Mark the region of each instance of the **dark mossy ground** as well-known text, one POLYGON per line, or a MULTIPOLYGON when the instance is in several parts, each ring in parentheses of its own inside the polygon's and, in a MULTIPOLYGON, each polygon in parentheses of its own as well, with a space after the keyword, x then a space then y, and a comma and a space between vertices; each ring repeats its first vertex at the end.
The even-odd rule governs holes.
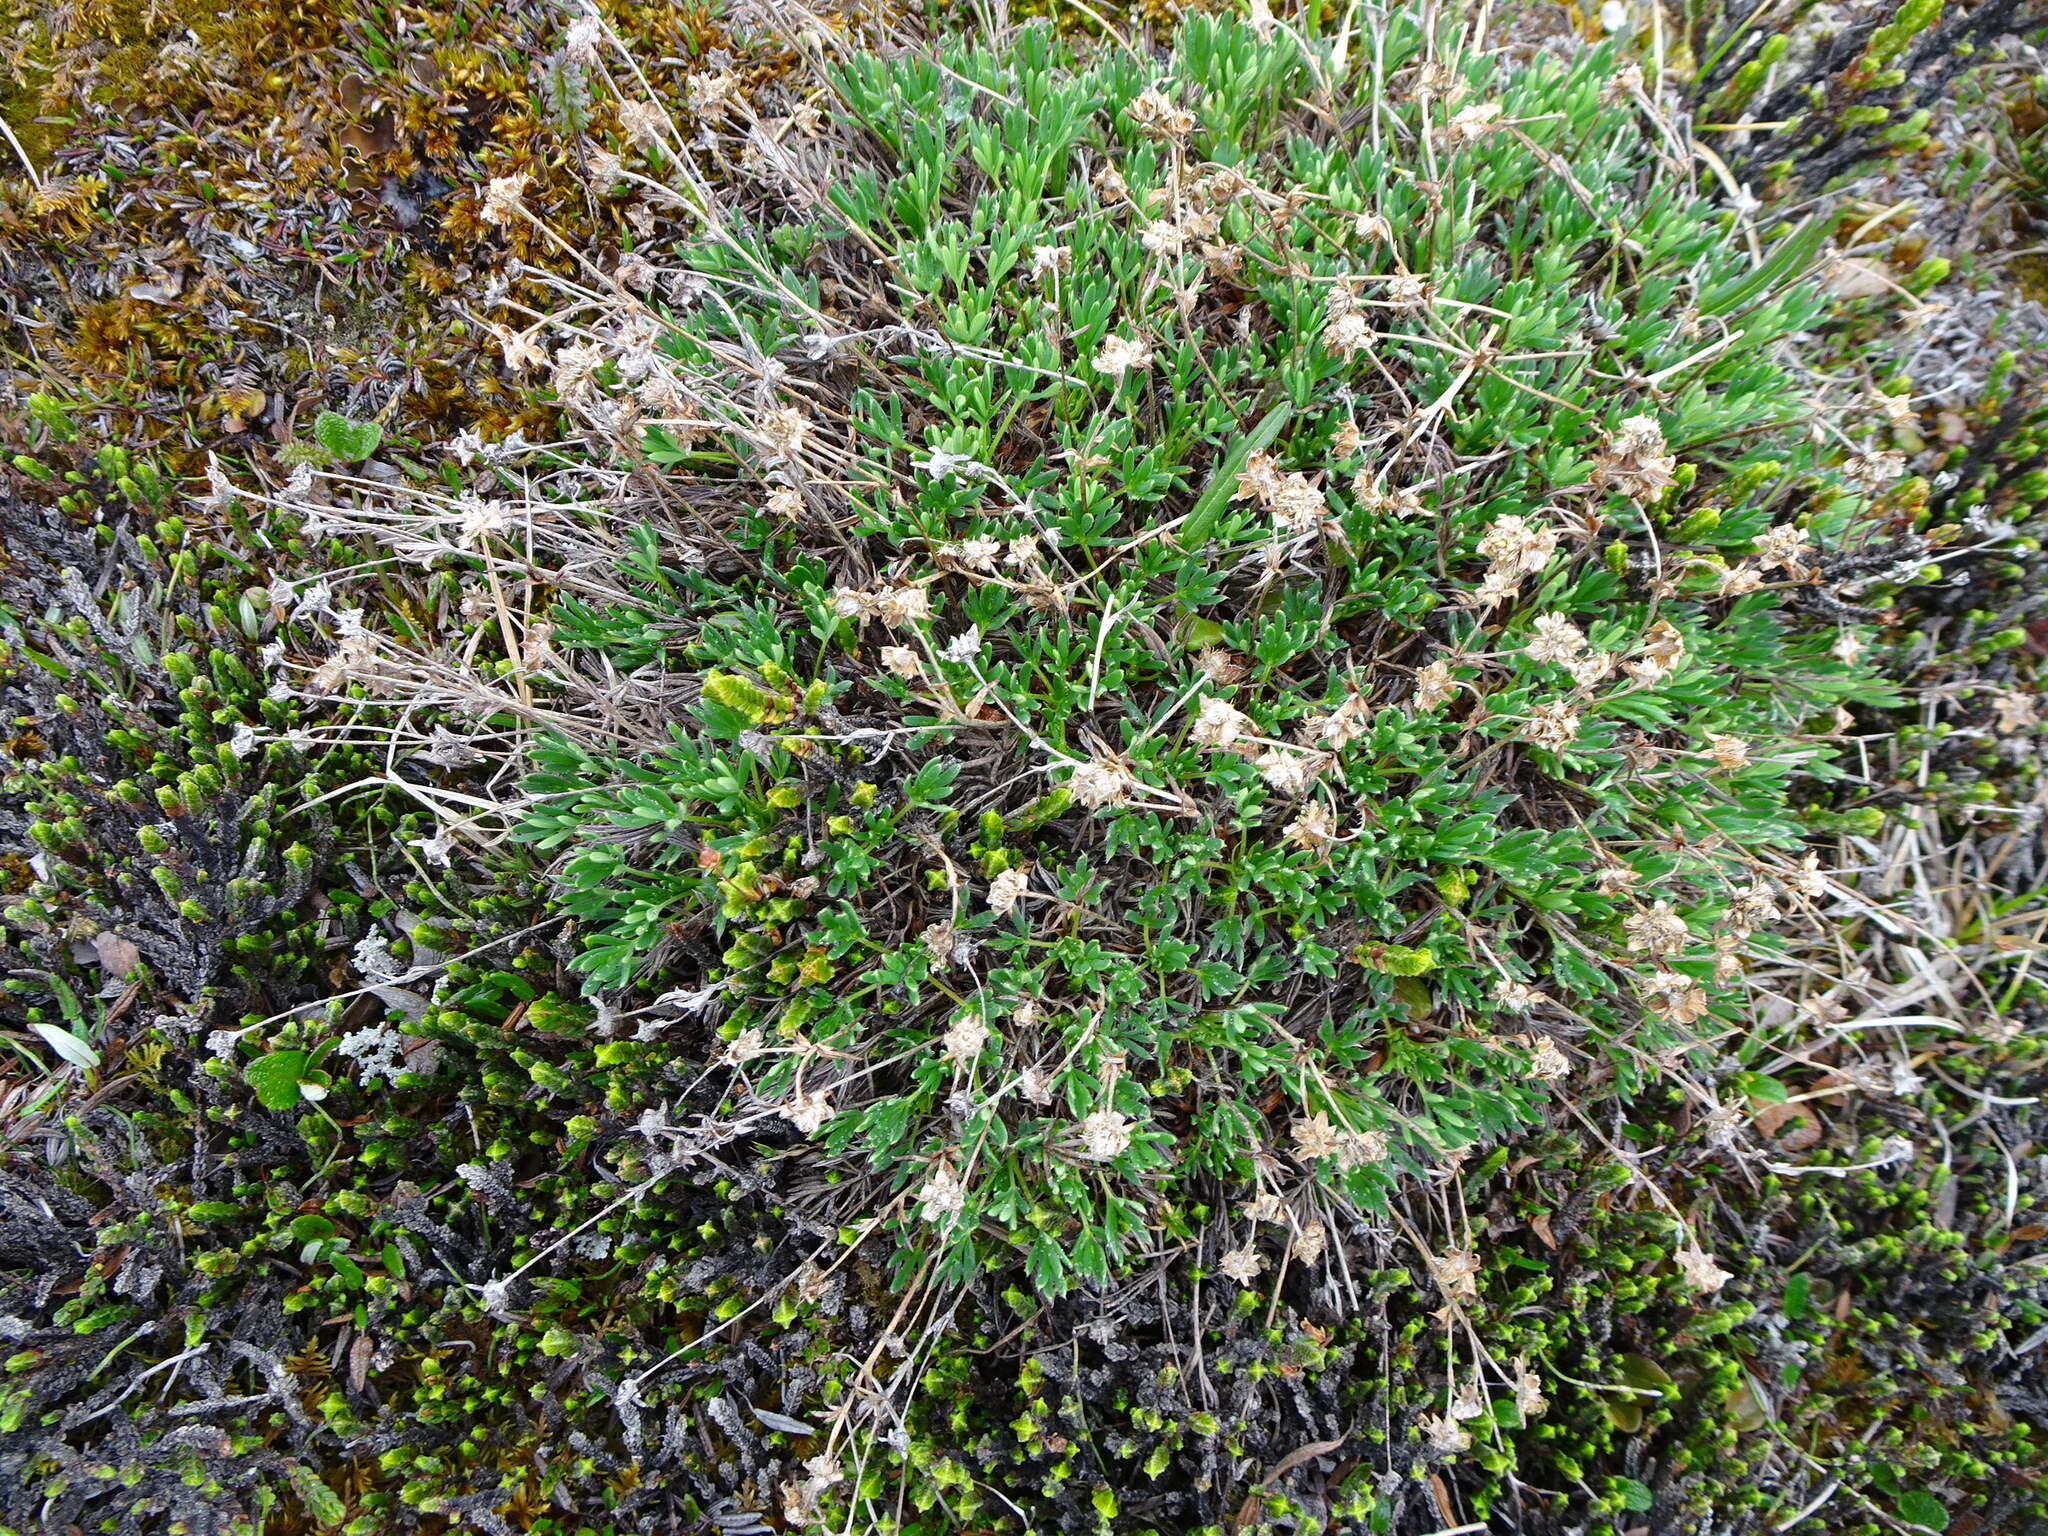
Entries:
MULTIPOLYGON (((1145 1289, 1043 1303, 996 1274, 942 1318, 903 1315, 877 1250, 812 1262, 834 1239, 776 1179, 776 1139, 705 1144, 611 1112, 660 1085, 683 1125, 707 1044, 681 1022, 657 1043, 595 1034, 534 864, 437 862, 421 797, 361 784, 391 773, 374 712, 269 697, 273 661, 325 655, 337 620, 272 586, 358 565, 360 546, 204 502, 208 455, 276 484, 317 455, 318 413, 380 423, 390 474, 467 428, 553 437, 555 413, 473 321, 484 284, 560 254, 477 220, 487 178, 529 172, 536 204, 598 256, 672 231, 677 211, 588 176, 618 126, 587 105, 554 8, 20 6, 0 12, 0 108, 34 175, 0 145, 0 281, 10 382, 0 396, 0 851, 11 1059, 0 1079, 0 1531, 779 1531, 832 1390, 907 1356, 927 1374, 900 1417, 867 1424, 866 1516, 923 1531, 1859 1532, 2048 1530, 2048 1072, 2041 977, 2038 660, 2048 649, 2033 509, 2048 495, 2037 356, 1998 366, 1996 324, 1944 333, 1898 441, 1933 487, 1900 536, 1961 518, 2007 527, 1942 581, 1873 592, 1915 709, 1865 726, 1891 740, 1839 806, 1834 862, 1920 882, 1921 948, 1867 918, 1844 917, 1845 1010, 1895 1014, 1906 1079, 1845 1077, 1825 1052, 1766 1066, 1803 1109, 1737 1102, 1745 1146, 1679 1096, 1599 1101, 1417 1193, 1411 1210, 1468 1221, 1480 1267, 1456 1316, 1396 1226, 1357 1243, 1333 1277, 1255 1295, 1175 1270, 1145 1289), (236 1066, 236 1029, 284 1053, 391 1018, 434 1085, 268 1108, 236 1066), (1450 1427, 1429 1424, 1481 1346, 1501 1369, 1535 1362, 1546 1398, 1450 1427), (1731 1279, 1703 1297, 1672 1261, 1671 1211, 1683 1212, 1731 1279), (38 1024, 90 1043, 95 1066, 65 1068, 38 1024), (365 987, 364 945, 397 958, 395 978, 365 987), (1946 956, 1930 983, 1906 952, 1946 956)), ((2033 61, 1991 46, 2026 16, 1989 3, 1947 17, 1961 72, 1906 38, 1902 81, 1843 81, 1874 29, 1833 58, 1818 142, 1763 141, 1729 162, 1774 196, 1805 197, 1803 150, 1838 174, 1884 155, 1844 249, 1951 307, 2009 325, 2048 206, 2033 61), (1879 101, 1930 117, 1911 130, 1843 112, 1879 101), (1874 217, 1904 185, 1922 202, 1904 224, 1874 217)), ((667 97, 701 69, 734 69, 770 121, 791 115, 796 36, 681 4, 616 15, 667 97)), ((1829 335, 1841 367, 1891 374, 1898 313, 1877 295, 1829 335)), ((456 747, 397 766, 424 790, 465 794, 484 770, 456 747)), ((356 592, 428 625, 453 594, 383 576, 356 592)), ((1742 45, 1707 70, 1705 105, 1739 111, 1742 45)), ((1547 10, 1528 18, 1532 37, 1574 35, 1547 10)))

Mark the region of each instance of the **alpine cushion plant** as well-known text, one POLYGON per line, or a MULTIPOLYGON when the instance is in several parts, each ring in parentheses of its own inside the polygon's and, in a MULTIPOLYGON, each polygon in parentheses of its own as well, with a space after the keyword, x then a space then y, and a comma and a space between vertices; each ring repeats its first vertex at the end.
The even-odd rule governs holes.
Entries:
MULTIPOLYGON (((636 267, 552 358, 564 407, 617 433, 672 509, 637 532, 613 601, 560 600, 552 645, 594 668, 694 683, 692 717, 645 750, 553 737, 538 747, 524 834, 552 851, 593 994, 657 985, 708 1026, 725 1132, 810 1149, 832 1173, 798 1201, 810 1218, 896 1235, 900 1270, 947 1284, 1019 1260, 1041 1292, 1103 1282, 1140 1256, 1192 1245, 1234 1285, 1306 1265, 1395 1182, 1538 1120, 1561 1084, 1608 1091, 1672 1073, 1713 1111, 1717 1067, 1744 1060, 1745 960, 1822 887, 1797 849, 1851 703, 1878 697, 1826 577, 1881 547, 1888 459, 1866 453, 1838 472, 1783 344, 1821 313, 1816 230, 1760 231, 1706 197, 1632 71, 1605 52, 1511 68, 1396 10, 1337 42, 1211 16, 1187 19, 1169 56, 1072 51, 1044 25, 998 46, 847 60, 835 76, 852 150, 747 217, 703 201, 704 240, 636 267)), ((684 197, 703 197, 685 148, 651 150, 684 197)))

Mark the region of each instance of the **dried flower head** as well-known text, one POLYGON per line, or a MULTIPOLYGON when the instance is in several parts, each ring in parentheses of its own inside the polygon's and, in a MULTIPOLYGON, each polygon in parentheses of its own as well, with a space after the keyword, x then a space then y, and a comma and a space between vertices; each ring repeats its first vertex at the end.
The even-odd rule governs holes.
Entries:
POLYGON ((1333 846, 1337 836, 1335 819, 1331 811, 1320 800, 1312 800, 1304 804, 1299 815, 1283 829, 1283 836, 1286 841, 1307 851, 1321 853, 1333 846))
POLYGON ((1477 1277, 1481 1272, 1481 1262, 1474 1251, 1458 1248, 1449 1248, 1441 1255, 1424 1255, 1430 1274, 1448 1299, 1476 1299, 1478 1295, 1477 1277))
POLYGON ((1565 614, 1553 612, 1540 615, 1534 620, 1532 637, 1524 652, 1538 662, 1569 663, 1588 647, 1587 637, 1565 614))
POLYGON ((1532 706, 1529 717, 1522 722, 1518 732, 1521 738, 1540 748, 1562 752, 1579 734, 1581 722, 1577 707, 1571 700, 1555 700, 1532 706))
POLYGON ((1770 528, 1756 538, 1754 555, 1759 567, 1765 571, 1781 568, 1789 573, 1797 570, 1811 548, 1804 532, 1792 524, 1782 524, 1770 528))
POLYGON ((1148 136, 1163 140, 1181 140, 1192 134, 1197 122, 1191 112, 1175 103, 1157 88, 1151 88, 1134 98, 1126 110, 1129 117, 1148 136))
POLYGON ((1695 1243, 1689 1242, 1678 1250, 1675 1256, 1680 1269, 1689 1285, 1699 1292, 1709 1294, 1719 1290, 1733 1276, 1731 1272, 1719 1267, 1715 1260, 1695 1243))
POLYGON ((1120 806, 1128 804, 1139 783, 1123 760, 1113 755, 1104 755, 1082 761, 1075 765, 1067 781, 1067 787, 1079 804, 1092 809, 1107 806, 1120 806))
POLYGON ((1079 1127, 1085 1156, 1093 1160, 1106 1161, 1122 1154, 1133 1144, 1132 1123, 1128 1117, 1112 1109, 1094 1111, 1082 1120, 1079 1127))
POLYGON ((1511 1012, 1525 1012, 1545 1002, 1545 995, 1541 990, 1513 977, 1502 976, 1495 980, 1492 990, 1495 1001, 1503 1008, 1511 1012))
POLYGON ((1211 750, 1230 747, 1254 731, 1253 721, 1227 701, 1212 695, 1203 697, 1200 701, 1195 722, 1190 732, 1191 740, 1211 750))
POLYGON ((1496 519, 1485 531, 1478 546, 1478 553, 1489 560, 1498 572, 1517 577, 1539 574, 1547 565, 1555 550, 1560 535, 1554 527, 1533 523, 1521 516, 1511 514, 1496 519))
POLYGON ((918 1192, 919 1216, 926 1222, 941 1224, 964 1211, 966 1200, 966 1185, 950 1166, 942 1164, 934 1169, 918 1192))
POLYGON ((778 1113, 806 1135, 814 1134, 837 1113, 830 1102, 828 1088, 809 1091, 798 1091, 790 1104, 779 1108, 778 1113))
POLYGON ((1130 372, 1148 370, 1153 364, 1153 353, 1143 341, 1112 334, 1104 339, 1092 361, 1095 371, 1108 377, 1119 378, 1130 372))
POLYGON ((1453 696, 1459 686, 1453 678, 1450 661, 1440 657, 1419 668, 1416 674, 1414 699, 1417 706, 1423 709, 1433 709, 1453 696))
POLYGON ((892 646, 883 646, 879 654, 884 667, 898 677, 911 681, 921 680, 924 675, 923 664, 917 652, 906 647, 892 646))
POLYGON ((1669 451, 1660 424, 1652 416, 1638 415, 1625 419, 1597 459, 1597 468, 1610 487, 1639 502, 1652 500, 1675 483, 1677 462, 1669 451))
POLYGON ((1252 1244, 1248 1243, 1240 1247, 1226 1252, 1219 1263, 1219 1269, 1224 1275, 1239 1284, 1247 1286, 1253 1283, 1268 1266, 1268 1261, 1252 1244))
POLYGON ((1312 1266, 1320 1262, 1326 1251, 1328 1240, 1328 1228, 1322 1220, 1311 1220, 1294 1233, 1289 1246, 1289 1255, 1294 1261, 1307 1266, 1312 1266))
POLYGON ((521 172, 492 179, 487 183, 478 214, 483 223, 501 227, 511 222, 522 209, 524 195, 532 179, 529 173, 521 172))
POLYGON ((942 1039, 943 1054, 947 1060, 960 1064, 969 1063, 977 1059, 991 1037, 991 1032, 980 1014, 970 1011, 963 1011, 953 1017, 942 1039))
POLYGON ((1690 936, 1685 920, 1678 915, 1669 901, 1659 900, 1650 907, 1629 914, 1623 921, 1629 949, 1655 956, 1674 955, 1684 948, 1690 936))

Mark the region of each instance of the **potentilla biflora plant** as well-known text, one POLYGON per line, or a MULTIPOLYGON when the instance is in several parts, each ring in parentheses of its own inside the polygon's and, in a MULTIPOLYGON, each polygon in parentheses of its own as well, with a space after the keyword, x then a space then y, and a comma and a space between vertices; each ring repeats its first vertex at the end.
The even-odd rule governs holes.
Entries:
MULTIPOLYGON (((646 511, 600 598, 570 579, 522 687, 597 675, 691 692, 664 739, 618 750, 570 733, 538 742, 523 835, 550 851, 592 995, 658 988, 696 1021, 727 1131, 800 1149, 835 1173, 807 1213, 898 1241, 898 1277, 953 1283, 1014 1262, 1042 1294, 1104 1282, 1143 1255, 1192 1250, 1229 1286, 1324 1263, 1330 1242, 1402 1181, 1538 1120, 1558 1094, 1627 1091, 1653 1072, 1709 1079, 1745 1032, 1744 961, 1821 892, 1799 808, 1835 768, 1846 703, 1878 697, 1824 577, 1837 553, 1874 544, 1893 463, 1865 454, 1839 474, 1782 348, 1822 312, 1815 229, 1756 229, 1711 199, 1637 72, 1606 51, 1512 67, 1395 8, 1332 40, 1261 20, 1189 17, 1168 52, 1072 47, 1036 24, 995 45, 844 59, 831 72, 839 116, 755 169, 773 195, 747 213, 712 202, 678 122, 744 110, 713 76, 687 105, 628 101, 617 175, 664 183, 702 216, 695 247, 634 255, 551 325, 501 327, 509 360, 546 370, 566 413, 612 453, 613 504, 646 511)), ((470 517, 471 549, 524 560, 529 534, 470 517)), ((486 218, 532 218, 510 183, 489 189, 486 218)), ((561 528, 598 529, 599 513, 564 505, 561 528)))

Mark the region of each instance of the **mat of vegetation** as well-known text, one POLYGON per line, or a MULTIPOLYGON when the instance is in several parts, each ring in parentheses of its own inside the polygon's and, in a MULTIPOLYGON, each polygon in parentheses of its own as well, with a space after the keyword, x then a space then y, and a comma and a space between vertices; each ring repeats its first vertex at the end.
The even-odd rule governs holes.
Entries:
POLYGON ((14 329, 0 608, 7 1154, 0 1171, 0 1530, 215 1531, 2008 1531, 2042 1527, 2048 1156, 2042 1151, 2038 504, 2048 493, 2024 283, 2042 182, 2025 11, 1998 3, 1850 16, 1447 16, 1419 7, 1024 18, 676 11, 167 15, 113 9, 12 16, 0 252, 14 329))

